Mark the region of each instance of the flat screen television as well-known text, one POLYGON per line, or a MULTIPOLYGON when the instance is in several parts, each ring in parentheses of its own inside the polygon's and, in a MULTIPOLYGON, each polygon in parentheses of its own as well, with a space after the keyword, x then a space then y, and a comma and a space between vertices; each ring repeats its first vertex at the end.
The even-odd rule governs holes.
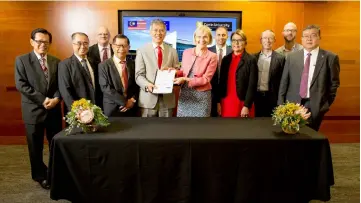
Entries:
MULTIPOLYGON (((237 29, 242 27, 242 11, 236 11, 218 12, 214 11, 149 11, 119 10, 118 13, 118 31, 129 38, 131 47, 130 50, 130 54, 134 54, 138 48, 151 41, 150 31, 150 22, 155 19, 160 19, 165 22, 167 30, 166 36, 164 42, 170 45, 177 50, 181 62, 181 59, 183 50, 195 46, 193 40, 193 34, 198 24, 203 24, 208 26, 211 28, 213 36, 215 36, 215 31, 217 27, 222 26, 227 27, 229 35, 237 29)), ((215 45, 215 39, 213 39, 211 46, 215 45)), ((230 39, 227 40, 227 45, 230 45, 230 39)))

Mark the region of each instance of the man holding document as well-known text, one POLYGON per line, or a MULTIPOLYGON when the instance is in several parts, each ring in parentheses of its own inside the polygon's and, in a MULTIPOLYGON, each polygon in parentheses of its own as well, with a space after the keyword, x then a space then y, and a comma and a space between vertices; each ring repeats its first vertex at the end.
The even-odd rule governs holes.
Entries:
POLYGON ((163 41, 166 35, 166 26, 162 20, 156 19, 151 22, 150 31, 152 38, 152 42, 145 45, 137 50, 135 65, 135 76, 136 82, 140 88, 138 103, 140 108, 142 117, 171 117, 176 104, 174 92, 172 91, 173 83, 173 79, 175 74, 175 70, 168 70, 178 67, 179 62, 177 53, 175 49, 163 43, 163 41), (155 80, 157 76, 157 81, 155 80))

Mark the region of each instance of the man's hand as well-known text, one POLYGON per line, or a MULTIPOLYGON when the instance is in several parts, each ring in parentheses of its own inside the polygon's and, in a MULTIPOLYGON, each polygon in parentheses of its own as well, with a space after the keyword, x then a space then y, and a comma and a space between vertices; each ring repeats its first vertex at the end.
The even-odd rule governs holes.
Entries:
POLYGON ((174 84, 180 85, 186 82, 187 81, 188 83, 190 79, 186 77, 178 77, 180 78, 175 78, 174 80, 174 84))
POLYGON ((249 115, 249 111, 248 107, 246 107, 244 106, 241 111, 241 117, 248 117, 249 115))
POLYGON ((150 83, 151 84, 149 84, 146 86, 148 90, 148 92, 153 92, 153 90, 157 87, 155 85, 150 83))
POLYGON ((59 98, 52 98, 54 99, 49 99, 48 106, 47 104, 45 108, 47 109, 51 109, 55 107, 59 102, 60 101, 59 98))
POLYGON ((50 99, 47 97, 46 97, 43 103, 44 108, 47 109, 47 107, 50 103, 50 99))
POLYGON ((119 110, 121 111, 119 112, 125 112, 130 109, 134 107, 135 102, 133 101, 136 101, 132 98, 131 98, 127 100, 125 107, 124 106, 120 106, 119 110))

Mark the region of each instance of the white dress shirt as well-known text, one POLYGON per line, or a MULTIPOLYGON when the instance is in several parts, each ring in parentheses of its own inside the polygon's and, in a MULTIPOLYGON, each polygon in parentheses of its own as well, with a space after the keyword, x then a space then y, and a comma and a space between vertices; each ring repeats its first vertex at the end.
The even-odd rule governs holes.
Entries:
MULTIPOLYGON (((313 76, 316 64, 319 51, 319 47, 318 47, 316 48, 310 52, 311 54, 310 64, 309 71, 308 79, 307 94, 307 98, 311 97, 309 91, 313 76)), ((309 53, 305 48, 304 51, 304 65, 305 63, 307 58, 307 54, 309 53)))
POLYGON ((222 49, 223 53, 222 51, 222 60, 223 58, 226 54, 227 49, 226 48, 226 44, 221 48, 220 48, 217 46, 216 45, 217 58, 217 60, 220 52, 220 49, 222 49))
MULTIPOLYGON (((87 58, 83 58, 85 59, 87 63, 87 67, 90 73, 91 79, 93 86, 94 87, 95 87, 95 83, 94 74, 93 70, 87 58)), ((75 54, 74 54, 78 59, 80 62, 80 64, 83 59, 79 56, 75 54)))
POLYGON ((110 50, 111 48, 109 43, 108 45, 104 47, 102 46, 98 43, 98 47, 100 55, 100 60, 103 61, 103 57, 105 52, 103 49, 103 48, 107 48, 107 54, 108 60, 111 56, 111 50, 110 50))

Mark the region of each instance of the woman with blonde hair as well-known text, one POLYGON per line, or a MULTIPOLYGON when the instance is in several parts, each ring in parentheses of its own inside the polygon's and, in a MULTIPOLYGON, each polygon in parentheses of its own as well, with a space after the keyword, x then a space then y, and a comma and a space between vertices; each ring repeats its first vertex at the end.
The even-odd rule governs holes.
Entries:
POLYGON ((245 34, 242 30, 238 29, 231 34, 232 49, 233 53, 224 57, 221 64, 220 75, 220 80, 218 90, 217 92, 219 100, 217 106, 218 113, 223 117, 254 117, 254 109, 253 104, 254 100, 254 96, 257 90, 258 71, 256 59, 253 55, 248 54, 245 49, 247 44, 247 38, 245 34))
POLYGON ((184 50, 182 58, 182 65, 181 69, 177 74, 178 78, 174 79, 174 83, 182 85, 178 102, 177 117, 210 117, 212 96, 211 95, 211 81, 217 66, 217 55, 209 50, 207 46, 212 43, 212 34, 209 27, 201 25, 194 31, 194 42, 197 47, 184 50))

